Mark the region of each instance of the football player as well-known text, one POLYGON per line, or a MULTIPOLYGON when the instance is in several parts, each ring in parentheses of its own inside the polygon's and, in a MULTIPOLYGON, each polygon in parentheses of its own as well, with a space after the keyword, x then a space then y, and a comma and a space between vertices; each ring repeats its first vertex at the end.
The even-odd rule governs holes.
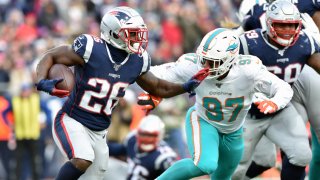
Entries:
POLYGON ((57 115, 53 125, 53 137, 61 152, 67 156, 69 160, 61 168, 56 180, 66 179, 70 180, 77 179, 102 179, 107 167, 108 148, 105 144, 107 129, 109 127, 112 111, 118 102, 119 98, 123 97, 128 86, 136 82, 146 91, 161 97, 171 97, 186 92, 191 92, 207 75, 207 69, 202 70, 188 81, 183 84, 176 84, 167 82, 157 78, 149 71, 150 63, 150 58, 145 49, 148 43, 148 30, 142 18, 137 11, 131 8, 122 6, 114 8, 107 12, 103 17, 100 25, 101 37, 97 37, 86 34, 81 35, 75 39, 72 46, 68 45, 62 45, 46 52, 41 58, 37 68, 37 89, 48 93, 51 95, 62 97, 70 95, 62 108, 57 115), (57 79, 47 80, 47 75, 50 68, 53 64, 64 64, 68 66, 74 66, 75 76, 75 85, 72 92, 55 88, 55 84, 62 81, 57 79))
MULTIPOLYGON (((320 169, 320 144, 318 143, 320 139, 320 111, 318 111, 317 105, 320 100, 318 93, 320 90, 320 77, 318 73, 307 65, 305 65, 297 80, 293 85, 294 95, 292 101, 292 103, 303 118, 305 122, 309 120, 312 128, 312 159, 309 170, 309 178, 313 180, 316 174, 316 169, 320 169)), ((320 23, 320 6, 319 2, 310 0, 301 1, 292 0, 291 2, 295 4, 301 13, 303 28, 313 36, 316 43, 320 44, 320 35, 319 31, 320 23)), ((269 139, 262 138, 263 143, 260 141, 256 149, 253 160, 249 168, 246 176, 252 178, 275 165, 275 154, 272 150, 266 151, 273 145, 265 142, 269 139), (265 144, 262 146, 259 144, 265 144)), ((273 1, 269 0, 268 3, 254 5, 252 9, 247 13, 245 21, 243 23, 243 29, 247 31, 257 28, 266 29, 266 11, 269 5, 273 1)))
MULTIPOLYGON (((276 1, 269 6, 266 15, 266 31, 258 29, 246 32, 240 39, 242 43, 241 53, 258 56, 267 67, 271 71, 279 77, 292 84, 296 82, 304 65, 307 64, 319 72, 320 66, 318 62, 319 54, 319 47, 312 37, 312 33, 304 31, 300 33, 301 21, 300 14, 295 5, 287 1, 276 1)), ((250 162, 252 150, 255 148, 257 142, 255 138, 260 139, 262 134, 266 135, 282 149, 287 156, 283 159, 283 167, 281 175, 282 179, 298 179, 304 177, 304 168, 308 163, 310 156, 308 149, 308 142, 305 138, 298 140, 293 137, 290 131, 282 135, 285 131, 283 130, 279 133, 272 133, 273 129, 277 129, 281 126, 290 127, 290 125, 276 125, 275 120, 284 119, 283 122, 288 121, 295 124, 293 119, 300 119, 299 124, 302 120, 296 110, 287 113, 286 118, 282 111, 273 117, 264 117, 255 112, 253 107, 250 115, 248 116, 250 120, 246 121, 245 128, 254 130, 258 124, 264 124, 266 122, 258 119, 272 119, 261 132, 253 135, 250 130, 246 131, 245 135, 247 147, 242 161, 234 177, 236 179, 243 177, 246 164, 250 162)), ((300 125, 301 130, 292 129, 297 134, 299 131, 306 136, 305 127, 300 125)), ((298 93, 294 93, 294 97, 301 98, 298 93)))
POLYGON ((137 129, 129 134, 126 139, 124 144, 114 143, 108 143, 110 156, 126 156, 129 168, 127 178, 129 180, 140 179, 153 180, 157 177, 169 167, 176 160, 177 156, 173 149, 167 145, 165 141, 163 141, 164 131, 164 124, 158 116, 154 115, 148 115, 142 119, 137 129))
POLYGON ((196 95, 196 101, 195 106, 191 107, 187 113, 186 118, 186 131, 188 148, 192 157, 180 160, 175 163, 161 175, 156 179, 189 179, 207 174, 211 176, 211 179, 230 179, 242 156, 243 150, 242 126, 248 111, 250 109, 254 94, 259 92, 271 97, 270 99, 257 102, 259 110, 266 114, 270 114, 282 109, 290 100, 293 92, 288 83, 284 82, 268 71, 258 58, 248 55, 239 55, 239 40, 237 35, 231 30, 222 28, 218 28, 206 34, 198 48, 196 53, 183 54, 175 63, 170 63, 159 66, 152 67, 151 70, 156 76, 172 82, 182 82, 190 78, 192 74, 202 68, 206 67, 210 68, 210 75, 195 89, 196 95))

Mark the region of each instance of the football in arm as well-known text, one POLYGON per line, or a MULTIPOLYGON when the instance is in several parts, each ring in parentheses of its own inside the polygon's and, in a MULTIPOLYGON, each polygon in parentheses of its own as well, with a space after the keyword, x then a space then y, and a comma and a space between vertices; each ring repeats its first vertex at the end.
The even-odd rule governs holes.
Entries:
POLYGON ((75 83, 75 78, 73 73, 71 69, 68 67, 62 64, 54 64, 50 69, 48 74, 48 78, 51 79, 62 79, 64 80, 56 84, 56 87, 57 89, 68 90, 71 92, 75 83))

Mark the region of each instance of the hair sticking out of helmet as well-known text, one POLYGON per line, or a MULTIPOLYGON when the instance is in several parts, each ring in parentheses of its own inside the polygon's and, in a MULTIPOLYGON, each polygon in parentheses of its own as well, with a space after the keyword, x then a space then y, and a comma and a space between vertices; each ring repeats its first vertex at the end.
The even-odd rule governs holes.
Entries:
POLYGON ((282 0, 278 0, 270 4, 266 12, 266 16, 267 32, 268 35, 273 41, 282 46, 290 46, 294 45, 297 40, 298 39, 301 28, 301 20, 300 13, 296 6, 290 2, 288 1, 282 0))
POLYGON ((154 115, 148 115, 142 119, 138 127, 137 134, 137 141, 139 150, 143 151, 144 152, 148 152, 152 151, 156 149, 159 143, 159 141, 163 139, 164 133, 164 124, 160 118, 158 116, 154 115))
POLYGON ((239 39, 237 35, 231 30, 223 28, 218 28, 206 34, 202 40, 197 50, 197 54, 199 59, 198 61, 201 68, 209 67, 210 75, 206 78, 217 78, 229 71, 231 67, 239 53, 239 39))
POLYGON ((127 51, 128 53, 141 54, 144 52, 147 47, 148 43, 148 31, 147 27, 139 13, 133 9, 129 7, 122 6, 118 7, 112 9, 105 14, 102 19, 100 26, 101 34, 101 38, 108 42, 113 46, 120 49, 127 51))

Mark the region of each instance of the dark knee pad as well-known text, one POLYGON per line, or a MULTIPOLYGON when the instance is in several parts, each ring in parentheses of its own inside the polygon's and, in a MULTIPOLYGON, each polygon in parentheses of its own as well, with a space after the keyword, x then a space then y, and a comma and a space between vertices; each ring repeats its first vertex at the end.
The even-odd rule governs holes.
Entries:
POLYGON ((78 169, 69 161, 67 162, 61 167, 59 172, 56 178, 56 180, 76 180, 85 172, 78 169))
POLYGON ((282 167, 281 176, 281 180, 304 180, 306 174, 305 171, 305 166, 298 166, 290 163, 289 160, 285 154, 286 153, 282 153, 282 167))
POLYGON ((75 166, 75 167, 81 171, 85 172, 87 169, 92 163, 92 162, 87 160, 75 158, 69 161, 75 166))
POLYGON ((261 174, 265 171, 271 168, 271 167, 262 166, 258 164, 253 161, 252 162, 249 167, 246 173, 246 176, 250 178, 253 178, 261 174))

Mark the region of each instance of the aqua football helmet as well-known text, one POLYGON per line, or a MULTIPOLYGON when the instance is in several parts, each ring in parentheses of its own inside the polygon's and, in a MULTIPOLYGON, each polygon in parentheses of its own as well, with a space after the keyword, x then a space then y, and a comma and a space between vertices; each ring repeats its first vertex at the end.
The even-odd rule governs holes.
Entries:
POLYGON ((278 0, 270 4, 266 12, 267 33, 271 39, 277 43, 282 46, 290 46, 294 45, 297 40, 298 39, 301 28, 301 22, 300 13, 296 6, 290 2, 288 1, 282 0, 278 0), (295 29, 276 30, 274 26, 276 24, 294 24, 295 28, 295 29))
POLYGON ((217 78, 222 75, 229 71, 231 67, 239 53, 239 39, 237 35, 231 30, 223 28, 218 28, 206 34, 202 40, 197 50, 197 54, 199 59, 198 61, 201 68, 209 67, 210 75, 206 78, 217 78))
POLYGON ((147 47, 148 43, 148 31, 147 27, 139 13, 135 10, 129 7, 122 6, 118 7, 112 9, 105 14, 102 19, 100 26, 101 34, 101 38, 103 39, 115 47, 126 51, 129 53, 142 54, 147 47))
POLYGON ((165 125, 159 117, 155 115, 148 115, 142 119, 138 127, 137 134, 137 140, 138 148, 143 151, 145 152, 149 152, 157 148, 159 141, 163 139, 165 131, 164 128, 165 125))

